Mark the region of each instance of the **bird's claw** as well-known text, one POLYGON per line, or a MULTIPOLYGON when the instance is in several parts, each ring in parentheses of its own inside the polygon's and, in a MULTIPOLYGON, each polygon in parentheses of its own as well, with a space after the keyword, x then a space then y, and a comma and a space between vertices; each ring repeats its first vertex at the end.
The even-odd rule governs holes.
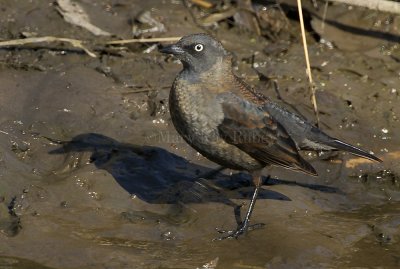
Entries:
POLYGON ((263 228, 266 225, 263 223, 255 223, 257 224, 247 225, 243 225, 239 226, 236 230, 230 231, 222 230, 218 230, 217 229, 218 233, 225 234, 224 236, 213 239, 213 241, 220 241, 226 239, 238 239, 239 236, 244 235, 247 231, 251 231, 257 229, 263 228))

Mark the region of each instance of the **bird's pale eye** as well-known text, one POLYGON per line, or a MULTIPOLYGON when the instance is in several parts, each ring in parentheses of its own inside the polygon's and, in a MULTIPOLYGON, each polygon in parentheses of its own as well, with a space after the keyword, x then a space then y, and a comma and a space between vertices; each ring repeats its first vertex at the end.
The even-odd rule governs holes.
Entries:
POLYGON ((194 47, 195 51, 199 52, 203 50, 204 48, 205 47, 201 44, 196 44, 194 47))

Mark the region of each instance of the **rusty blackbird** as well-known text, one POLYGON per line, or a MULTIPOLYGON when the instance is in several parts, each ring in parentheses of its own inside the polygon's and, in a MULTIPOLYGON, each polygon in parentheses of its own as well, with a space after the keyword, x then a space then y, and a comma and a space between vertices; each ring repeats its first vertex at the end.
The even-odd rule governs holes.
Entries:
POLYGON ((232 55, 224 49, 221 43, 209 35, 205 34, 195 34, 182 37, 176 44, 161 48, 159 52, 172 54, 182 62, 184 68, 177 76, 172 86, 169 97, 169 105, 172 121, 176 129, 186 142, 208 159, 225 167, 238 170, 245 170, 252 174, 255 190, 246 215, 235 231, 230 231, 227 235, 221 238, 236 238, 250 228, 249 222, 262 181, 261 172, 265 166, 273 165, 317 176, 315 169, 299 155, 299 150, 313 150, 317 151, 334 150, 343 150, 368 159, 381 162, 379 158, 361 149, 339 140, 328 135, 301 117, 286 110, 252 88, 233 73, 232 66, 232 55))

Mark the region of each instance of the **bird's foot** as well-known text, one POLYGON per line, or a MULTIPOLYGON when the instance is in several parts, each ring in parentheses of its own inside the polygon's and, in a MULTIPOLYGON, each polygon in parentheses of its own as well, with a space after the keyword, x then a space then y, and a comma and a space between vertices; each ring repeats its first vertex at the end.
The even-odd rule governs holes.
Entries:
POLYGON ((250 225, 243 224, 237 227, 237 229, 232 231, 221 230, 217 230, 219 233, 224 234, 222 237, 218 237, 212 240, 215 241, 220 241, 226 239, 238 239, 238 237, 245 234, 246 232, 251 231, 257 229, 263 228, 266 225, 263 223, 258 223, 250 225))

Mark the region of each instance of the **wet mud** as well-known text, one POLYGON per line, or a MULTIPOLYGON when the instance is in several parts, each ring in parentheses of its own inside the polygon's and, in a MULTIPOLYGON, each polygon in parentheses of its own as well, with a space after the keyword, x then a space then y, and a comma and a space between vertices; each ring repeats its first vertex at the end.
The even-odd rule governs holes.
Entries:
MULTIPOLYGON (((384 163, 373 163, 345 153, 304 154, 320 174, 317 178, 273 167, 264 170, 265 181, 252 218, 252 223, 265 223, 265 227, 250 232, 238 240, 212 241, 220 235, 218 231, 236 228, 235 214, 246 209, 254 189, 247 173, 228 170, 217 171, 218 166, 202 157, 185 143, 173 129, 168 110, 169 87, 182 66, 172 57, 159 54, 150 43, 127 45, 123 48, 92 46, 98 57, 94 58, 77 49, 61 44, 39 44, 17 48, 0 48, 0 268, 24 269, 29 268, 205 268, 212 261, 220 268, 397 268, 400 264, 400 168, 398 164, 400 157, 400 75, 399 48, 395 42, 398 16, 386 23, 387 15, 361 9, 349 15, 346 5, 333 6, 329 19, 356 28, 360 18, 374 26, 373 31, 387 35, 369 35, 369 28, 355 33, 328 23, 324 32, 314 25, 315 34, 309 36, 309 48, 322 128, 331 135, 374 152, 384 163), (319 42, 321 38, 333 43, 319 42)), ((226 48, 235 53, 235 72, 274 100, 314 121, 297 21, 291 10, 294 1, 282 1, 291 26, 290 31, 280 26, 276 39, 258 36, 237 26, 222 22, 206 29, 220 39, 226 48)), ((92 23, 122 39, 132 38, 131 30, 138 13, 147 11, 166 26, 165 32, 153 35, 167 37, 205 31, 193 19, 193 15, 181 1, 83 1, 78 1, 86 8, 92 23)), ((51 1, 4 1, 0 11, 0 38, 4 40, 20 38, 27 35, 69 37, 99 43, 103 38, 93 36, 84 29, 66 23, 51 1)), ((309 27, 320 22, 321 12, 307 5, 309 27)))

